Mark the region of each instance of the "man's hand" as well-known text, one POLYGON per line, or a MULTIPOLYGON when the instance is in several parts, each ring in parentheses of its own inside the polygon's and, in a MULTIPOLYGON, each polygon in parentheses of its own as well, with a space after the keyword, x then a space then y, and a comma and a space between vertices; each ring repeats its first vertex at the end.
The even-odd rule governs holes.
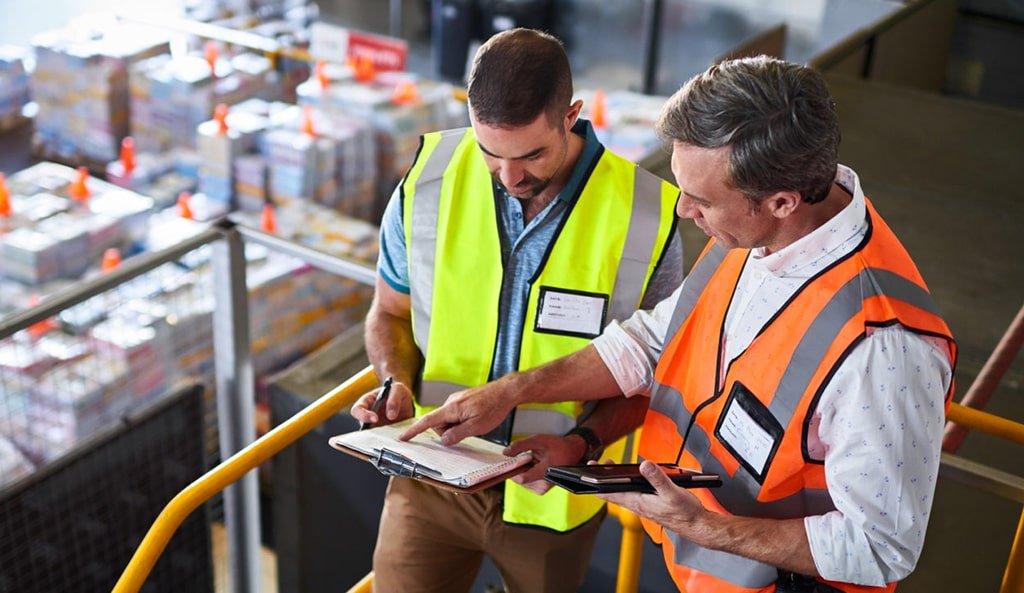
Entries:
POLYGON ((583 455, 585 449, 585 445, 580 437, 568 437, 538 434, 526 438, 516 442, 505 449, 504 454, 513 456, 525 451, 531 451, 536 464, 527 471, 512 477, 511 480, 538 494, 542 494, 551 488, 552 484, 544 479, 547 468, 553 465, 568 465, 577 463, 583 455))
POLYGON ((374 400, 382 388, 375 389, 360 397, 353 405, 351 409, 351 415, 359 421, 371 425, 382 425, 391 424, 412 417, 414 412, 413 403, 413 397, 411 391, 407 385, 393 381, 391 389, 385 400, 383 408, 377 414, 371 410, 374 400))
POLYGON ((398 437, 401 441, 408 440, 428 429, 433 429, 441 438, 441 442, 446 445, 452 445, 469 436, 485 434, 499 425, 517 403, 504 393, 503 381, 499 380, 488 384, 454 393, 448 397, 444 405, 420 418, 398 437))
POLYGON ((655 494, 647 494, 634 492, 607 494, 598 494, 600 498, 626 508, 638 515, 647 518, 680 535, 699 543, 703 535, 702 520, 709 513, 695 496, 685 489, 674 484, 658 465, 650 461, 644 461, 640 468, 641 473, 656 490, 655 494))

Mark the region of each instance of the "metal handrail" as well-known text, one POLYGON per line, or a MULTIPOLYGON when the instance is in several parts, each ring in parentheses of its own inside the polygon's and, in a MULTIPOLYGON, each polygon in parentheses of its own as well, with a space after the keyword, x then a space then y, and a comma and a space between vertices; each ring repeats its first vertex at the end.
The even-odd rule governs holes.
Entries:
POLYGON ((280 237, 239 223, 235 228, 245 239, 262 245, 277 252, 295 257, 322 270, 372 286, 376 283, 376 268, 339 255, 328 254, 280 237))
POLYGON ((134 593, 139 591, 173 534, 191 512, 247 473, 309 432, 376 385, 377 379, 371 366, 363 370, 301 411, 285 422, 273 429, 196 480, 172 499, 157 518, 138 547, 114 588, 113 593, 134 593))
MULTIPOLYGON (((1024 343, 1024 306, 1022 306, 961 401, 961 406, 980 409, 984 407, 993 394, 1024 343)), ((954 454, 967 435, 967 426, 954 418, 950 418, 950 423, 947 424, 943 438, 943 449, 954 454)))
POLYGON ((947 414, 947 420, 968 429, 979 430, 988 434, 1014 442, 1018 444, 1024 445, 1024 424, 1017 422, 977 409, 953 402, 947 414))
MULTIPOLYGON (((943 475, 974 486, 980 486, 994 493, 1019 502, 1024 501, 1024 479, 977 464, 970 464, 948 452, 944 452, 942 463, 943 475)), ((947 417, 949 421, 968 429, 978 430, 1019 444, 1024 445, 1024 424, 1023 424, 953 402, 950 407, 947 417)), ((1002 593, 1017 593, 1024 590, 1024 510, 1012 545, 1000 591, 1002 593)))
POLYGON ((612 503, 608 503, 608 514, 620 521, 623 531, 620 547, 619 565, 616 581, 616 593, 636 593, 639 587, 640 567, 643 549, 644 533, 642 525, 638 516, 627 509, 612 503))
POLYGON ((215 225, 168 248, 131 257, 115 269, 111 271, 81 282, 50 295, 35 306, 18 312, 0 321, 0 340, 6 339, 16 333, 58 314, 62 311, 118 286, 160 266, 177 260, 191 251, 222 238, 222 230, 215 225))

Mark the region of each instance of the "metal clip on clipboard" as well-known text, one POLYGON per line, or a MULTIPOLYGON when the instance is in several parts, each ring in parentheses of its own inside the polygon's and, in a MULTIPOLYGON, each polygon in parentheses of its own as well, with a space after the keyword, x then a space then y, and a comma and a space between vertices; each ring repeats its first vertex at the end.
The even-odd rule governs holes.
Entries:
POLYGON ((379 472, 385 475, 400 477, 413 477, 411 478, 424 477, 435 478, 440 477, 441 473, 433 469, 417 463, 405 456, 385 448, 381 448, 377 455, 369 460, 379 472))

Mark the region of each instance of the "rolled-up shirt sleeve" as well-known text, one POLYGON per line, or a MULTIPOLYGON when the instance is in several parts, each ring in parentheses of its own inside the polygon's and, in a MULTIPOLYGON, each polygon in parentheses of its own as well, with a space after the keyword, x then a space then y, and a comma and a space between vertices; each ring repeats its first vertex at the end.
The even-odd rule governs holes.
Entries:
POLYGON ((619 387, 626 396, 641 395, 649 396, 653 385, 654 371, 664 346, 665 336, 680 293, 681 285, 670 296, 659 303, 651 310, 639 310, 621 324, 613 320, 606 328, 602 334, 592 342, 602 360, 615 379, 619 387))

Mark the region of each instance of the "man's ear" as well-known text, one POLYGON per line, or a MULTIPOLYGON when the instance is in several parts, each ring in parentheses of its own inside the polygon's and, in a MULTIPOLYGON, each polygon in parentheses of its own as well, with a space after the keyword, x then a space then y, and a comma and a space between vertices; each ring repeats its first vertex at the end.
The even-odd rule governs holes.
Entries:
POLYGON ((582 100, 577 99, 576 101, 572 103, 566 113, 565 120, 566 132, 570 131, 575 124, 581 112, 583 104, 582 100))
POLYGON ((802 199, 799 192, 791 191, 781 191, 769 196, 762 201, 762 207, 767 208, 772 215, 777 218, 785 218, 791 215, 801 203, 802 199))

